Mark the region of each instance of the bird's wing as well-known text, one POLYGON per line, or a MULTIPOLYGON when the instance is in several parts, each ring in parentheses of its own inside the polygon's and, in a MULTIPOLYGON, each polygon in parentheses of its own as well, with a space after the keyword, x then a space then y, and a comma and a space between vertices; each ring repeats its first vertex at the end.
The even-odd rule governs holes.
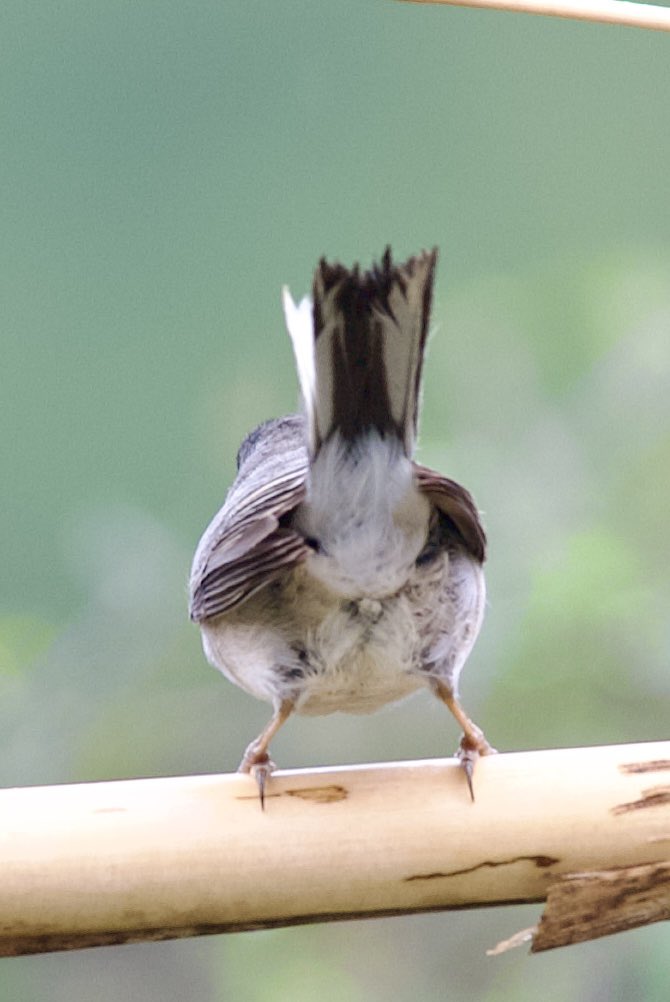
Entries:
POLYGON ((430 500, 446 519, 450 529, 461 544, 480 563, 486 559, 486 536, 473 499, 469 492, 459 484, 420 464, 413 463, 414 473, 418 487, 430 500))
POLYGON ((195 556, 190 584, 190 617, 197 622, 212 618, 240 604, 271 581, 280 572, 289 569, 302 561, 311 550, 301 535, 282 523, 282 519, 298 506, 305 496, 307 469, 307 460, 304 452, 292 452, 278 473, 276 461, 271 462, 272 474, 268 479, 257 475, 251 484, 238 478, 231 489, 225 503, 204 534, 195 556))

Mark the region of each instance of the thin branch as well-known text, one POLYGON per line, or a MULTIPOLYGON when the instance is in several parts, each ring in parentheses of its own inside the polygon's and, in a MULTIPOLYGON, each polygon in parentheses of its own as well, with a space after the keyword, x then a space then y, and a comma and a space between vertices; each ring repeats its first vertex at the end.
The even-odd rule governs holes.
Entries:
POLYGON ((494 9, 520 13, 526 13, 644 28, 662 31, 670 31, 670 8, 648 4, 628 2, 628 0, 408 0, 406 2, 440 4, 494 9))
POLYGON ((462 773, 454 760, 284 772, 270 778, 262 812, 254 780, 241 774, 0 790, 0 956, 368 916, 542 900, 563 875, 670 862, 670 742, 661 743, 507 754, 481 759, 475 771, 476 803, 471 803, 462 773))

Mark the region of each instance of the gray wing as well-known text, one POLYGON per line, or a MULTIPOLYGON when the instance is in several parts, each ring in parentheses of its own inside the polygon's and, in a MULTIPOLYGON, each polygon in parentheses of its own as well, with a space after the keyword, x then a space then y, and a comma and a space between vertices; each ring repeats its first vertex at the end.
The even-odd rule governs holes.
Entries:
POLYGON ((300 563, 311 551, 304 538, 285 524, 286 517, 304 500, 308 466, 302 419, 290 418, 266 423, 250 435, 240 451, 242 459, 237 477, 222 507, 203 535, 195 555, 190 580, 190 617, 197 622, 212 618, 237 606, 266 585, 280 573, 300 563))
POLYGON ((480 563, 484 562, 486 554, 486 537, 474 500, 468 491, 460 485, 427 467, 413 462, 414 473, 418 488, 428 496, 431 501, 446 519, 452 533, 465 549, 480 563))

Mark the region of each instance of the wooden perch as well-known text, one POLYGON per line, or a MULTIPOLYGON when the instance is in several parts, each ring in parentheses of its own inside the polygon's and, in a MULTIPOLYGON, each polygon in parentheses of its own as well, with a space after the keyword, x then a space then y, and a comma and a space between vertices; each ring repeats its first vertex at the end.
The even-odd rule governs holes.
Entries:
POLYGON ((260 809, 254 780, 238 774, 0 790, 0 956, 340 919, 482 905, 542 901, 562 875, 670 863, 670 742, 661 743, 506 754, 480 760, 475 771, 476 803, 470 801, 463 775, 454 760, 434 761, 276 773, 269 782, 265 812, 260 809))
POLYGON ((414 3, 451 5, 502 10, 514 13, 525 13, 651 29, 665 31, 670 31, 670 9, 661 6, 624 0, 408 0, 414 3))

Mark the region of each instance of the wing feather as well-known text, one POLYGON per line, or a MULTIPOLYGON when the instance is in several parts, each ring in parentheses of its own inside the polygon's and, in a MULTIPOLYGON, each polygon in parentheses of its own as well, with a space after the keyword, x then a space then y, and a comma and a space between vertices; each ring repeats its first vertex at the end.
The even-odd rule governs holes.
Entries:
POLYGON ((466 550, 480 563, 484 562, 486 555, 486 536, 474 500, 468 491, 456 482, 445 477, 433 470, 420 464, 413 463, 414 473, 419 489, 428 496, 431 501, 448 520, 454 533, 466 550))
POLYGON ((303 448, 287 453, 281 472, 277 472, 277 460, 273 455, 257 466, 253 480, 238 475, 223 506, 204 534, 195 556, 190 584, 190 616, 196 622, 214 617, 235 607, 265 586, 281 572, 297 565, 312 551, 300 534, 282 524, 282 519, 297 507, 306 495, 307 457, 303 448), (269 480, 264 477, 264 465, 271 474, 269 480))

